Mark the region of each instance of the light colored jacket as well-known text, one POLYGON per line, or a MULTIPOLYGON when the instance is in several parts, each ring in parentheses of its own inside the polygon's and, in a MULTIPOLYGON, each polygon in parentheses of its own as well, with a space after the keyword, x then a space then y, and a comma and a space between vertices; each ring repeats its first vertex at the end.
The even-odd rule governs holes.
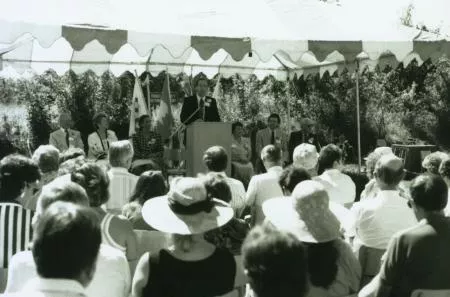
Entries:
POLYGON ((103 152, 107 154, 108 154, 109 150, 109 146, 110 146, 112 142, 118 141, 118 139, 114 131, 108 130, 107 131, 107 135, 108 145, 103 145, 102 147, 102 142, 99 136, 96 132, 91 133, 88 137, 88 158, 91 159, 96 159, 98 155, 99 154, 103 152))

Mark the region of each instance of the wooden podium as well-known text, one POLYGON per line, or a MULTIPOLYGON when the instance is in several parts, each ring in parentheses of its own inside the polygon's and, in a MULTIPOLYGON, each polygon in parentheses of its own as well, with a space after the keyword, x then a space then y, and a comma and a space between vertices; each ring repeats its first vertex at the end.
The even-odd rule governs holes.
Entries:
POLYGON ((216 122, 194 122, 187 127, 186 152, 186 176, 194 177, 199 173, 203 173, 207 170, 203 163, 203 155, 206 149, 212 146, 217 145, 224 147, 228 155, 228 163, 226 173, 229 177, 231 174, 231 146, 232 138, 231 125, 230 123, 216 122))

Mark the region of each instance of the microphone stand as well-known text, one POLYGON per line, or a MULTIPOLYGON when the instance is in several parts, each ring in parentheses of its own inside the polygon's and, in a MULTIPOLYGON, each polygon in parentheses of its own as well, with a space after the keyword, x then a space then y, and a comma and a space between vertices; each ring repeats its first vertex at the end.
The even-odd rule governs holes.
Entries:
POLYGON ((179 127, 169 136, 169 139, 171 139, 171 138, 182 130, 185 129, 186 124, 200 109, 200 105, 185 121, 181 123, 179 127))

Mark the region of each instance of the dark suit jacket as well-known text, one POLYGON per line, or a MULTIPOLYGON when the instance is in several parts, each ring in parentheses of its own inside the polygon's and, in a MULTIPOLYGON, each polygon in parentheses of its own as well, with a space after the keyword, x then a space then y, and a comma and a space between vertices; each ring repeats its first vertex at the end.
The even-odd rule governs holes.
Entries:
POLYGON ((293 152, 296 146, 297 146, 303 143, 308 143, 312 144, 316 146, 317 152, 320 152, 322 145, 322 141, 318 139, 321 138, 316 134, 312 134, 306 135, 301 131, 293 131, 295 132, 291 132, 288 143, 289 163, 293 163, 293 152))
MULTIPOLYGON (((187 96, 184 100, 182 108, 180 115, 180 119, 183 124, 188 125, 193 122, 200 118, 200 111, 196 111, 198 107, 198 100, 196 95, 188 97, 187 96), (195 111, 195 113, 191 118, 191 116, 195 111)), ((217 103, 215 99, 206 95, 205 100, 205 109, 204 120, 208 122, 220 122, 220 118, 217 107, 217 103)))

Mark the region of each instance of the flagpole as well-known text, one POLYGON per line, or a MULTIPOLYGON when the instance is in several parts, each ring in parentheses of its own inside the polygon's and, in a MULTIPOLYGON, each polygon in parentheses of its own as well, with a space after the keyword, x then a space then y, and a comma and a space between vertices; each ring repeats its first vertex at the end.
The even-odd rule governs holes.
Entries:
POLYGON ((151 103, 150 86, 149 88, 150 82, 150 75, 148 72, 148 77, 147 75, 148 81, 146 85, 147 90, 148 106, 148 113, 150 117, 152 116, 151 103))

